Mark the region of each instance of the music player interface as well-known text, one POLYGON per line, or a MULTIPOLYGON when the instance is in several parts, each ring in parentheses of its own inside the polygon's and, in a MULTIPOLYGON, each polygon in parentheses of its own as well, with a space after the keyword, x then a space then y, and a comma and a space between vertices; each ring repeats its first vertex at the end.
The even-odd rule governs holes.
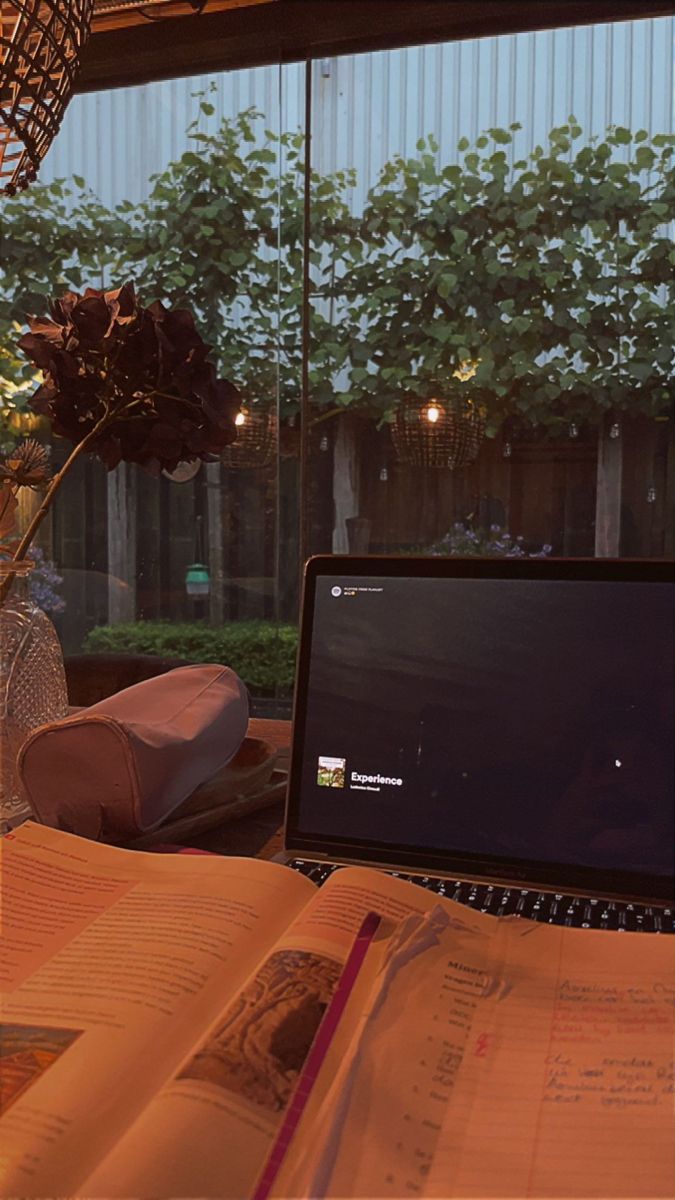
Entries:
POLYGON ((318 578, 298 826, 315 834, 383 843, 666 874, 673 872, 673 586, 664 584, 508 580, 339 578, 318 578))

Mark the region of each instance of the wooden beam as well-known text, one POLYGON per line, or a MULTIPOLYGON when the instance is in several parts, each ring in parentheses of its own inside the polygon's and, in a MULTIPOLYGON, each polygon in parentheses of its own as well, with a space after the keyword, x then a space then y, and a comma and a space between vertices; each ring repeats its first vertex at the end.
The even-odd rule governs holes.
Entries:
POLYGON ((675 12, 673 0, 553 0, 546 5, 539 0, 484 0, 480 3, 463 0, 273 0, 269 4, 230 8, 217 12, 207 7, 203 13, 94 33, 87 48, 77 86, 80 93, 174 77, 382 49, 540 29, 661 16, 675 12))
MULTIPOLYGON (((92 19, 92 34, 97 35, 105 32, 138 26, 144 26, 166 20, 199 15, 191 0, 145 0, 144 4, 136 0, 95 0, 94 11, 92 19)), ((256 5, 275 3, 277 0, 206 0, 209 13, 219 12, 256 5)))
POLYGON ((207 521, 207 559, 211 580, 209 599, 209 619, 212 625, 221 625, 224 620, 224 592, 225 586, 222 487, 223 468, 220 462, 204 464, 205 478, 207 521))
POLYGON ((108 508, 108 620, 111 624, 132 621, 136 619, 136 494, 134 469, 123 462, 107 476, 108 508))
POLYGON ((618 418, 610 412, 604 416, 599 432, 598 444, 595 534, 595 557, 609 557, 616 558, 620 556, 623 452, 623 438, 612 436, 612 428, 618 418))

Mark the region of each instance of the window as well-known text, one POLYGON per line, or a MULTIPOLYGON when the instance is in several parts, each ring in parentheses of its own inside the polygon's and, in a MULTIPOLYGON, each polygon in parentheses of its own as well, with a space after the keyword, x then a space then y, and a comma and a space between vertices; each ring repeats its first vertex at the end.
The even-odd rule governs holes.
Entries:
MULTIPOLYGON (((289 713, 301 564, 309 552, 384 552, 659 556, 673 554, 673 180, 673 17, 513 34, 230 71, 77 96, 34 188, 3 205, 0 274, 0 388, 3 444, 48 433, 26 409, 33 383, 15 346, 25 312, 43 312, 50 294, 133 279, 141 298, 190 307, 223 375, 237 382, 243 402, 238 442, 217 462, 157 478, 125 465, 110 473, 94 460, 78 463, 41 532, 38 548, 57 574, 42 573, 42 600, 52 609, 67 656, 102 651, 230 661, 248 681, 258 713, 289 713), (310 175, 306 176, 305 72, 310 71, 310 175)), ((62 463, 67 444, 54 440, 53 463, 62 463)), ((24 521, 36 498, 22 497, 24 521)))

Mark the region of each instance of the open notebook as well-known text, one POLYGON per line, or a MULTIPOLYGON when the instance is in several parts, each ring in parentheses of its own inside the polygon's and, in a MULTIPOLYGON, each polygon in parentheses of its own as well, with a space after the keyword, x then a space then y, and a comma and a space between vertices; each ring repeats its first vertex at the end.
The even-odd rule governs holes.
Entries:
POLYGON ((617 935, 492 918, 465 910, 465 917, 447 904, 408 924, 373 956, 323 1062, 299 1125, 268 1197, 453 1197, 493 1200, 516 1198, 671 1197, 675 1192, 674 1064, 673 1053, 675 970, 665 939, 617 935))
POLYGON ((297 1098, 307 1094, 307 1074, 322 1043, 327 1052, 273 1192, 280 1197, 470 1196, 496 1200, 512 1197, 644 1198, 675 1195, 674 1067, 675 965, 671 938, 575 929, 481 914, 379 870, 352 866, 335 872, 319 889, 298 872, 262 860, 209 856, 157 855, 118 849, 29 822, 0 840, 3 887, 3 953, 0 957, 0 1194, 4 1196, 155 1197, 262 1198, 258 1186, 297 1098), (354 976, 354 955, 368 923, 373 932, 354 976), (349 994, 329 1039, 331 1013, 345 1001, 345 983, 349 994))

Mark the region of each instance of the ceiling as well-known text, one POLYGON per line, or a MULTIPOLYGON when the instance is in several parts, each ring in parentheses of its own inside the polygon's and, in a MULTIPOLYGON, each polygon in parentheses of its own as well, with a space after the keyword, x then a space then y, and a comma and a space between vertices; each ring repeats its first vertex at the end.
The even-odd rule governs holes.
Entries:
POLYGON ((143 3, 138 0, 94 0, 94 13, 92 23, 92 30, 94 34, 126 28, 136 25, 146 25, 168 19, 196 14, 207 8, 210 13, 232 9, 244 8, 256 5, 275 3, 275 0, 147 0, 143 3))
POLYGON ((84 55, 76 91, 85 92, 182 76, 443 41, 511 33, 527 30, 659 16, 675 10, 675 0, 525 0, 287 0, 135 0, 94 0, 93 35, 84 55))

